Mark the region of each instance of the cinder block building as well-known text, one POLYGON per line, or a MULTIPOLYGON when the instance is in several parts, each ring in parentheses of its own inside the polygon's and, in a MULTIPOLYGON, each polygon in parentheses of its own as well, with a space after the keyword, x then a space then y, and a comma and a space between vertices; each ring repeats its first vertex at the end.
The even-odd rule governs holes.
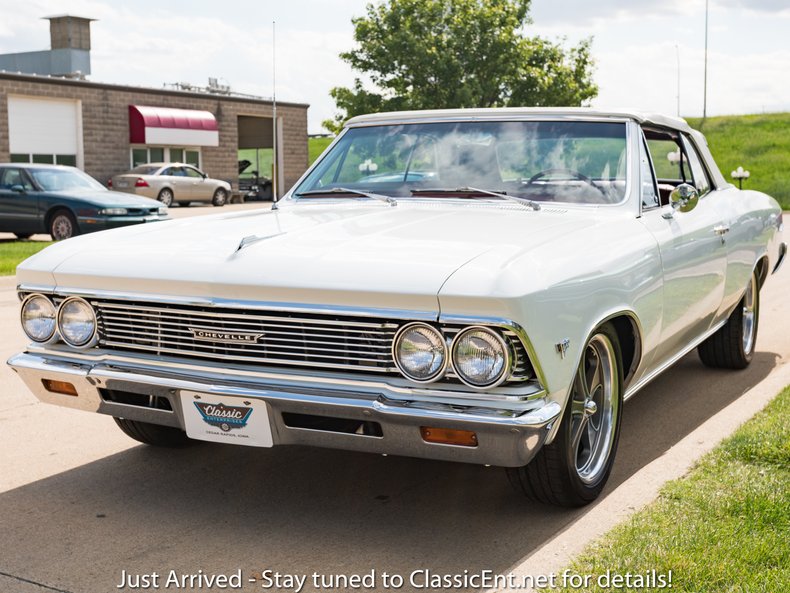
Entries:
MULTIPOLYGON (((99 83, 85 80, 84 75, 90 72, 90 19, 71 16, 50 17, 51 51, 0 55, 0 162, 36 162, 75 165, 104 183, 113 175, 145 162, 186 162, 194 164, 213 177, 228 180, 236 187, 238 182, 238 150, 248 148, 271 148, 273 143, 274 107, 270 100, 233 94, 228 89, 211 85, 206 89, 159 89, 99 83)), ((296 181, 308 165, 307 130, 307 104, 277 102, 277 136, 278 194, 282 193, 296 181)))

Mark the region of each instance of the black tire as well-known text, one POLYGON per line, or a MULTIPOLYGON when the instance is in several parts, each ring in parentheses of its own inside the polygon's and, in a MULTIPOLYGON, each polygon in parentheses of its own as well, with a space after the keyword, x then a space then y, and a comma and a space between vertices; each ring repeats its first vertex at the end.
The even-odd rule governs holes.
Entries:
POLYGON ((212 200, 212 205, 216 207, 220 207, 225 205, 227 203, 228 193, 224 188, 218 188, 214 193, 212 200))
POLYGON ((30 238, 31 237, 33 233, 14 233, 17 239, 21 240, 25 240, 30 238))
POLYGON ((133 439, 145 444, 162 447, 175 448, 185 447, 195 442, 188 438, 185 432, 176 428, 120 418, 114 418, 117 425, 125 434, 133 439))
POLYGON ((80 229, 73 214, 67 210, 58 210, 51 215, 49 219, 48 226, 49 233, 54 241, 65 240, 80 234, 80 229))
POLYGON ((622 410, 623 375, 621 351, 615 328, 607 323, 598 328, 585 344, 580 365, 575 377, 559 429, 551 444, 543 446, 532 461, 526 466, 506 469, 509 480, 516 490, 535 501, 566 507, 578 507, 592 502, 599 496, 607 481, 613 465, 619 439, 622 410))
POLYGON ((174 195, 173 191, 169 188, 164 188, 158 193, 157 200, 163 203, 165 206, 170 207, 172 204, 174 199, 174 195))
POLYGON ((759 292, 759 281, 755 272, 751 277, 749 283, 742 299, 730 315, 725 325, 701 344, 697 348, 700 359, 707 367, 739 370, 747 367, 752 360, 755 348, 758 328, 760 299, 759 292))

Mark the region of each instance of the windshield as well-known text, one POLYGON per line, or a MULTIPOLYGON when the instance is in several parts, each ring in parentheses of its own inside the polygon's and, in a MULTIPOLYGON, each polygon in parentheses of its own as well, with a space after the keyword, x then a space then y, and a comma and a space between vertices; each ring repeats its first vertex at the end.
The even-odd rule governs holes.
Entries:
POLYGON ((105 190, 104 186, 94 179, 81 171, 77 169, 44 168, 40 169, 33 168, 27 170, 31 175, 37 184, 45 191, 80 190, 105 190))
POLYGON ((499 121, 495 122, 457 122, 374 126, 349 129, 294 192, 297 198, 301 193, 340 188, 362 190, 390 196, 405 197, 415 195, 436 197, 459 196, 450 191, 461 188, 476 188, 539 201, 553 201, 587 204, 609 204, 621 202, 625 196, 626 174, 626 123, 595 122, 499 121))

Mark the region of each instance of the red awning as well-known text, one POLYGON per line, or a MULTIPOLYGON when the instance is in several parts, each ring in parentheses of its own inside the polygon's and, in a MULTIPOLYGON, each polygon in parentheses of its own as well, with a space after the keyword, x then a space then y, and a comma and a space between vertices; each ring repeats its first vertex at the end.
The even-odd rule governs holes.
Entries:
POLYGON ((129 112, 130 144, 152 144, 186 146, 218 146, 218 126, 215 116, 210 112, 206 111, 130 105, 129 112))

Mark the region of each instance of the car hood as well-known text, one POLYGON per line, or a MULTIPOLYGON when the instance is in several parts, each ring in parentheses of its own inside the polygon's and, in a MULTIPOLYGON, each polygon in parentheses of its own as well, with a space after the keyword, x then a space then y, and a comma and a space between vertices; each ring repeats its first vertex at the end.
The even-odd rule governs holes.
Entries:
POLYGON ((389 206, 373 203, 361 205, 290 205, 277 211, 259 211, 201 217, 143 225, 71 239, 40 252, 19 266, 18 278, 21 283, 50 284, 69 289, 102 290, 136 293, 360 308, 393 309, 438 313, 438 295, 444 283, 462 266, 495 249, 499 257, 512 260, 530 249, 589 224, 584 218, 546 209, 535 212, 516 205, 473 204, 458 206, 433 204, 389 206))
POLYGON ((101 207, 107 207, 154 208, 161 207, 162 204, 152 199, 130 194, 106 190, 80 190, 76 191, 69 191, 47 192, 48 196, 59 198, 83 201, 101 207))

